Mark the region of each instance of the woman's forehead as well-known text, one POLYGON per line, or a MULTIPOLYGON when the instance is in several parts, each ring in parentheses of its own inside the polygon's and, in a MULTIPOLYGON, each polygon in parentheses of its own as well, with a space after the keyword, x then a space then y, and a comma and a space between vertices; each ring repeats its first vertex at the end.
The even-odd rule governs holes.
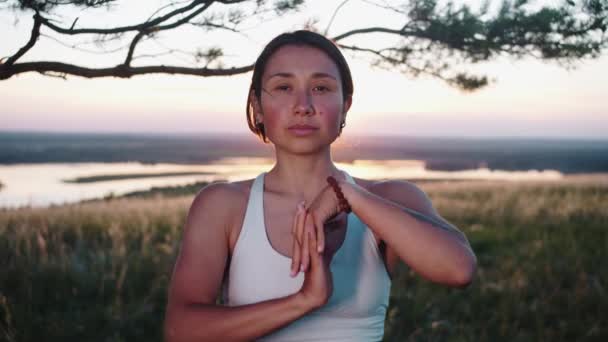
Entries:
POLYGON ((308 46, 287 45, 280 48, 271 55, 266 65, 263 76, 263 80, 267 80, 271 77, 276 76, 292 77, 303 76, 318 78, 325 76, 338 80, 340 76, 338 68, 333 60, 322 50, 314 47, 308 46))

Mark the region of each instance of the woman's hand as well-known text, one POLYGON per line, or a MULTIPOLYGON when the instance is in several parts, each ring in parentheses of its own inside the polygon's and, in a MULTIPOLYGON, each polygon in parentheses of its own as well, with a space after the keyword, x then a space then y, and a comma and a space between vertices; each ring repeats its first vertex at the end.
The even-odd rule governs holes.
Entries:
POLYGON ((330 185, 325 186, 306 209, 307 212, 312 219, 317 230, 318 244, 317 248, 319 252, 323 251, 325 247, 325 234, 321 234, 324 230, 324 229, 336 227, 336 224, 327 224, 329 221, 337 217, 341 212, 338 199, 334 191, 330 185))
POLYGON ((310 254, 307 247, 307 237, 303 228, 307 221, 312 221, 312 225, 316 232, 317 246, 317 252, 324 252, 327 246, 331 248, 325 254, 327 258, 331 259, 344 237, 344 232, 340 232, 339 228, 346 226, 345 220, 332 218, 338 218, 340 213, 339 203, 333 190, 329 185, 322 190, 307 208, 305 201, 299 204, 295 217, 292 231, 293 237, 291 277, 295 276, 299 271, 306 272, 310 263, 310 254))
POLYGON ((292 248, 291 276, 293 277, 297 275, 304 267, 302 260, 306 259, 307 263, 309 262, 309 257, 308 246, 304 244, 304 231, 306 216, 305 202, 304 201, 298 204, 292 228, 293 243, 292 248))
POLYGON ((324 250, 318 246, 323 246, 320 241, 325 241, 325 233, 321 224, 321 228, 315 226, 314 213, 313 211, 307 211, 305 207, 305 202, 303 201, 298 205, 292 228, 293 241, 292 250, 291 276, 294 277, 300 272, 305 272, 308 270, 310 263, 310 252, 308 247, 309 239, 306 229, 313 229, 315 234, 316 251, 321 252, 324 250))
MULTIPOLYGON (((306 250, 310 261, 309 268, 305 274, 304 281, 298 295, 311 310, 321 307, 327 303, 333 292, 333 280, 329 265, 331 261, 331 257, 326 256, 323 252, 318 252, 317 234, 318 230, 314 227, 313 221, 302 208, 300 214, 304 218, 297 221, 304 234, 303 249, 306 250)), ((323 234, 323 228, 319 231, 323 234)))

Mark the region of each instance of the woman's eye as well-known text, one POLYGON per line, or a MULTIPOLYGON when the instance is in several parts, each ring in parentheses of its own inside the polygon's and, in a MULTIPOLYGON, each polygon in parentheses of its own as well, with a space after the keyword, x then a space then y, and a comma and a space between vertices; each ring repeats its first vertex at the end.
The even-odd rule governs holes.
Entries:
POLYGON ((325 86, 317 86, 313 88, 314 91, 319 92, 325 92, 329 91, 329 88, 325 86))
POLYGON ((285 91, 289 90, 291 88, 287 85, 280 85, 275 88, 276 90, 285 91))

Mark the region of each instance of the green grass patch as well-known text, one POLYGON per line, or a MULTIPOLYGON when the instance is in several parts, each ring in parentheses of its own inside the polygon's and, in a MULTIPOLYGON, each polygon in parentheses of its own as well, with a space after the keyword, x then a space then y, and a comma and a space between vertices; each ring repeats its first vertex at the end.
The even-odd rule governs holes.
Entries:
POLYGON ((66 183, 88 183, 108 181, 133 179, 146 178, 170 177, 179 176, 206 175, 211 175, 215 173, 209 172, 165 172, 163 173, 141 173, 121 174, 103 175, 99 175, 83 177, 79 177, 72 179, 62 180, 66 183))

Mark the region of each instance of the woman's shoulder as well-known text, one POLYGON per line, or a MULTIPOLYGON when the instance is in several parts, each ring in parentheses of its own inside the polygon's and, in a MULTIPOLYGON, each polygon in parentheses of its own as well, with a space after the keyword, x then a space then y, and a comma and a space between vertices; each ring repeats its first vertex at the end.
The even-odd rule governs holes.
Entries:
POLYGON ((222 222, 222 226, 227 234, 231 254, 238 237, 245 214, 248 202, 249 195, 254 179, 245 180, 230 182, 215 182, 208 185, 199 191, 194 200, 192 206, 191 211, 196 212, 206 212, 213 217, 216 222, 222 222))
POLYGON ((247 207, 250 192, 254 179, 243 180, 230 182, 226 181, 219 181, 208 184, 199 191, 194 198, 189 211, 195 214, 203 214, 208 217, 212 216, 218 221, 223 222, 231 227, 234 225, 238 226, 239 219, 243 218, 247 207))
POLYGON ((220 205, 226 207, 233 207, 238 203, 247 200, 250 190, 252 184, 255 179, 244 180, 231 182, 225 181, 220 181, 211 183, 203 187, 196 195, 193 202, 193 206, 199 202, 210 202, 219 206, 220 205), (232 205, 226 206, 225 204, 229 203, 232 205))

